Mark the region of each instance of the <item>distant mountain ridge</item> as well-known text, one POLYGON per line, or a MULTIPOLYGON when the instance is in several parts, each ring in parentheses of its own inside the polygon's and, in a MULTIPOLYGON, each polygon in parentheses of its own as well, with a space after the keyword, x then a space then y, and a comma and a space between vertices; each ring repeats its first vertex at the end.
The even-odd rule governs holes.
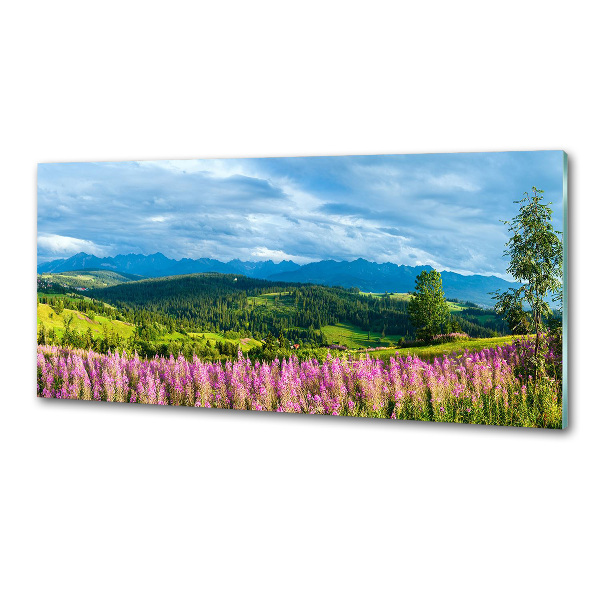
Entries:
POLYGON ((185 258, 178 260, 168 258, 161 253, 157 253, 149 255, 136 254, 118 255, 114 257, 99 257, 81 252, 69 258, 51 261, 39 264, 37 269, 38 273, 58 273, 75 270, 87 270, 100 269, 109 270, 146 277, 157 277, 208 272, 216 272, 226 274, 239 274, 261 279, 265 279, 273 273, 298 269, 301 266, 291 261, 283 261, 277 264, 272 261, 247 262, 236 259, 226 262, 208 258, 193 259, 185 258))
MULTIPOLYGON (((241 275, 274 281, 308 283, 358 288, 362 291, 378 293, 387 292, 407 292, 413 290, 416 276, 424 270, 433 270, 429 265, 414 267, 386 263, 380 264, 361 259, 350 261, 339 261, 327 260, 301 265, 288 260, 276 263, 270 260, 253 262, 235 259, 227 262, 207 258, 193 259, 186 258, 178 260, 170 259, 159 252, 151 255, 131 254, 102 258, 82 252, 66 259, 60 259, 40 264, 37 273, 56 273, 85 269, 105 269, 147 278, 210 272, 241 275)), ((493 303, 490 293, 499 290, 504 291, 510 287, 510 283, 498 277, 477 275, 467 276, 448 271, 441 272, 446 297, 469 301, 490 307, 493 303)))
MULTIPOLYGON (((289 282, 301 282, 328 285, 339 285, 347 288, 356 287, 363 291, 382 293, 414 290, 416 277, 423 271, 431 271, 432 267, 428 265, 415 267, 390 263, 380 264, 361 259, 349 262, 324 261, 306 264, 295 271, 273 275, 268 279, 289 282)), ((447 298, 456 298, 490 306, 494 303, 489 293, 500 289, 504 291, 510 287, 510 283, 498 277, 476 275, 466 276, 450 271, 441 271, 444 292, 447 298)))

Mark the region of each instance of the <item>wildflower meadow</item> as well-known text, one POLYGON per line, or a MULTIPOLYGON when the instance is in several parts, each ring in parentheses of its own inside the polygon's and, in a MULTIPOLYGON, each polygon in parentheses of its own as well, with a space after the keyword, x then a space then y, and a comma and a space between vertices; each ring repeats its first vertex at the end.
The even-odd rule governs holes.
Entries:
POLYGON ((414 356, 393 355, 385 360, 367 355, 344 354, 302 361, 295 356, 269 361, 252 361, 240 352, 237 359, 219 362, 203 361, 196 357, 189 361, 183 356, 147 360, 122 352, 100 354, 95 351, 44 345, 37 346, 38 396, 100 401, 188 406, 195 407, 316 414, 531 427, 560 428, 562 419, 561 382, 561 357, 553 351, 551 343, 546 344, 545 359, 547 367, 543 376, 533 379, 528 368, 533 342, 523 337, 513 343, 476 352, 456 353, 426 361, 414 356))

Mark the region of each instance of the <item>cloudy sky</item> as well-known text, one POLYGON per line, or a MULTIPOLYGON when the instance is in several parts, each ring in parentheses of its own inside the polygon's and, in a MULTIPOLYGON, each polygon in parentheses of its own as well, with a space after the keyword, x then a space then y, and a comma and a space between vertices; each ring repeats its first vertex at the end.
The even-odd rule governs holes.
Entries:
POLYGON ((415 266, 425 264, 462 273, 505 276, 506 259, 501 256, 509 233, 500 220, 510 220, 518 209, 514 202, 534 186, 545 191, 544 199, 553 203, 555 228, 562 231, 562 151, 482 153, 242 159, 39 164, 38 169, 38 262, 67 257, 81 251, 100 256, 160 252, 174 259, 208 257, 226 261, 237 257, 243 260, 290 259, 302 264, 322 259, 353 260, 357 258, 415 266))

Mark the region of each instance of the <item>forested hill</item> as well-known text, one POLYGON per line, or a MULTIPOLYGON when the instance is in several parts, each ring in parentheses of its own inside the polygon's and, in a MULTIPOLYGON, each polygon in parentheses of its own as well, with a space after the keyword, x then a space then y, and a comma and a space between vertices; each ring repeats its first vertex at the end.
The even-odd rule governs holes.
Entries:
POLYGON ((132 281, 136 281, 143 278, 140 276, 104 270, 79 270, 77 271, 69 271, 53 274, 45 274, 37 277, 43 281, 50 283, 58 284, 70 288, 81 288, 90 289, 106 287, 132 281))
MULTIPOLYGON (((415 334, 407 314, 408 301, 389 295, 372 296, 341 288, 309 284, 272 282, 234 275, 207 273, 150 279, 113 286, 88 292, 90 296, 103 300, 126 311, 129 322, 138 323, 154 320, 159 316, 188 331, 237 331, 259 339, 269 332, 274 334, 294 332, 298 336, 303 330, 309 338, 324 326, 344 322, 365 330, 411 337, 415 334)), ((471 317, 456 316, 463 331, 474 337, 490 336, 504 327, 502 321, 496 320, 493 327, 482 326, 481 314, 471 317)))

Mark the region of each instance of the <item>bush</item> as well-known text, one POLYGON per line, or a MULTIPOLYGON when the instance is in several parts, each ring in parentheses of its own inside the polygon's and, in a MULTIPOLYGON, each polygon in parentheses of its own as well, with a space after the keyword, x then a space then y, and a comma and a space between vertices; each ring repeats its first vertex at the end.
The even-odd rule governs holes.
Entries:
POLYGON ((451 343, 454 342, 465 341, 469 339, 469 337, 466 333, 458 332, 454 332, 452 333, 440 334, 436 335, 431 339, 430 343, 435 344, 451 343))

